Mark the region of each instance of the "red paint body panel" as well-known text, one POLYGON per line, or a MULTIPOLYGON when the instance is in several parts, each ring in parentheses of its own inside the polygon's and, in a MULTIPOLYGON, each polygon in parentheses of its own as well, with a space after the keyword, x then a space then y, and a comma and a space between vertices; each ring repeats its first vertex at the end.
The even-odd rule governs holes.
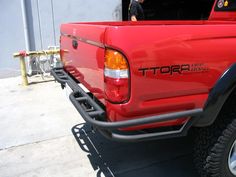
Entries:
MULTIPOLYGON (((61 49, 66 51, 62 57, 65 65, 65 69, 81 82, 105 105, 108 118, 112 121, 117 121, 140 118, 147 116, 186 110, 190 110, 196 108, 203 108, 208 96, 209 92, 214 86, 217 81, 223 74, 236 60, 236 21, 226 21, 223 15, 224 22, 216 13, 212 11, 210 21, 176 21, 128 22, 114 22, 70 24, 62 25, 61 30, 62 34, 72 35, 70 36, 61 36, 61 49), (123 104, 114 104, 105 100, 104 93, 104 53, 106 47, 118 50, 124 54, 128 61, 130 69, 130 97, 129 101, 123 104), (160 74, 159 71, 148 70, 144 73, 138 69, 145 68, 160 67, 182 65, 188 64, 191 68, 191 72, 176 73, 168 74, 160 74), (72 36, 78 40, 78 49, 72 49, 72 36), (203 68, 199 72, 196 68, 203 68)), ((187 119, 180 119, 180 120, 138 127, 134 129, 147 128, 162 126, 179 125, 184 123, 187 119)), ((236 13, 231 13, 235 20, 236 13)))
MULTIPOLYGON (((62 57, 63 62, 66 70, 72 74, 75 78, 85 85, 88 90, 89 90, 98 98, 105 104, 104 96, 103 98, 104 92, 104 78, 103 74, 104 66, 104 48, 97 47, 89 44, 85 42, 78 41, 78 48, 73 50, 72 44, 73 38, 66 36, 61 36, 61 49, 65 51, 62 57)), ((88 32, 86 27, 79 27, 74 28, 73 25, 66 25, 62 27, 63 33, 69 34, 73 33, 73 36, 83 36, 84 39, 91 39, 95 42, 103 43, 104 28, 100 27, 90 29, 96 32, 88 32)))

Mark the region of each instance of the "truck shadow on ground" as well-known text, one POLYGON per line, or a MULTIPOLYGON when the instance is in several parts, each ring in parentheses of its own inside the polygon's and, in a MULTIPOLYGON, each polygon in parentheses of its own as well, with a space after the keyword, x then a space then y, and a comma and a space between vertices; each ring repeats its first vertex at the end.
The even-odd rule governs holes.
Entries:
POLYGON ((99 177, 103 176, 108 177, 112 176, 119 177, 166 177, 196 177, 198 176, 193 164, 192 159, 192 150, 193 140, 192 136, 182 138, 157 141, 151 141, 135 143, 127 143, 115 142, 105 139, 99 132, 95 132, 88 124, 80 124, 72 127, 72 132, 81 149, 88 154, 88 157, 94 170, 97 172, 97 176, 99 177))

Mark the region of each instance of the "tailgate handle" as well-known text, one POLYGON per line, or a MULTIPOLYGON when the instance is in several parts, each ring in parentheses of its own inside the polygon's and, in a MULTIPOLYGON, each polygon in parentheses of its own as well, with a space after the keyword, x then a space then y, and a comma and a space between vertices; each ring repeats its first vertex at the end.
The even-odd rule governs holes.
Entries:
POLYGON ((73 40, 72 43, 73 48, 76 49, 78 48, 78 41, 77 40, 73 40))

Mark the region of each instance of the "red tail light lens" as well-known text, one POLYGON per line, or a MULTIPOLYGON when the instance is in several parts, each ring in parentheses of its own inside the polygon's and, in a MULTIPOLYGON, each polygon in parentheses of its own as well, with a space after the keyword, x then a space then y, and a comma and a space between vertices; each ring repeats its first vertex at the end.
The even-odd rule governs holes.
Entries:
POLYGON ((130 79, 128 63, 125 57, 119 52, 114 50, 106 49, 105 54, 105 65, 104 72, 105 92, 106 98, 110 101, 114 103, 122 103, 128 101, 129 97, 129 92, 130 88, 129 87, 130 79))

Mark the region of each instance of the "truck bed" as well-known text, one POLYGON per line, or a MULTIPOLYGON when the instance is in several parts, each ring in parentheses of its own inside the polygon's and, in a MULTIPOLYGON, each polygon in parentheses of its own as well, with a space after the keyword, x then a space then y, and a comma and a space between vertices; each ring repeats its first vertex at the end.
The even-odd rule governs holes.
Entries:
MULTIPOLYGON (((76 23, 67 24, 61 25, 61 44, 62 54, 61 54, 65 69, 69 73, 77 80, 84 84, 89 91, 106 107, 106 114, 110 121, 118 121, 132 119, 142 117, 145 115, 155 115, 173 112, 189 110, 204 107, 210 91, 217 81, 222 75, 232 64, 235 60, 236 50, 234 50, 236 33, 235 27, 235 21, 148 21, 135 23, 129 22, 76 23), (127 102, 120 104, 115 104, 107 100, 104 93, 104 57, 106 49, 113 49, 122 53, 127 59, 129 65, 130 75, 130 96, 127 102), (77 48, 72 47, 74 41, 77 41, 77 48)), ((176 125, 183 124, 187 119, 174 120, 176 125)), ((158 126, 165 126, 174 123, 172 122, 159 123, 158 126)))

